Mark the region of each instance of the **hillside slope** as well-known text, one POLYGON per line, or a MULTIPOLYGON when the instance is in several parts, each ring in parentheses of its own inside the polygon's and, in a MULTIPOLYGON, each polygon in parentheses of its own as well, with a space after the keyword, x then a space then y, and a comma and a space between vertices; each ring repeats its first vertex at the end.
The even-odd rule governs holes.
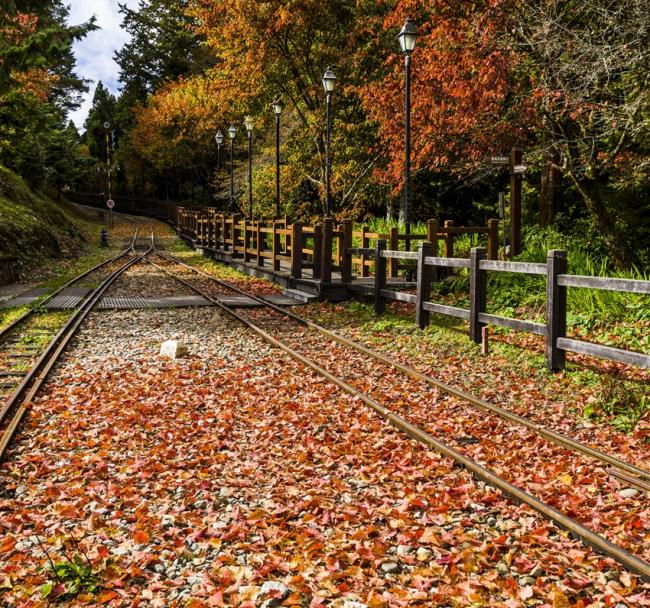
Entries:
POLYGON ((20 177, 4 167, 0 165, 0 256, 14 256, 21 260, 22 266, 31 266, 40 260, 72 256, 88 241, 85 232, 85 221, 71 204, 65 201, 55 202, 43 193, 32 191, 20 177))

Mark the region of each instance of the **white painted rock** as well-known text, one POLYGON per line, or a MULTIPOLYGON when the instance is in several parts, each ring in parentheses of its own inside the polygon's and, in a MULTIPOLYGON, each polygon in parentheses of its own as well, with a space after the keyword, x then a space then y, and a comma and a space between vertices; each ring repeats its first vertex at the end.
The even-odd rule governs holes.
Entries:
POLYGON ((619 495, 623 497, 624 498, 631 498, 637 495, 638 493, 637 489, 631 488, 626 488, 619 491, 619 495))
POLYGON ((186 346, 182 341, 178 340, 168 340, 163 342, 160 349, 160 355, 164 357, 168 357, 174 359, 182 357, 188 354, 188 350, 186 346))

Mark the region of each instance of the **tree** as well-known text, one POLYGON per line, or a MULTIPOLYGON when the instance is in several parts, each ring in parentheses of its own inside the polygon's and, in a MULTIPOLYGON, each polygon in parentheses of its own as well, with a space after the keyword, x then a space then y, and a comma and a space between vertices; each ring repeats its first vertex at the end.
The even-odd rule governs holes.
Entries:
MULTIPOLYGON (((33 70, 49 70, 55 75, 63 68, 70 68, 71 48, 73 42, 82 38, 97 27, 94 18, 83 24, 71 27, 66 24, 68 10, 60 0, 46 0, 42 2, 33 2, 29 0, 11 1, 0 10, 0 96, 22 84, 18 76, 33 70)), ((70 76, 70 69, 65 69, 66 76, 70 76)))
POLYGON ((524 0, 511 4, 503 39, 513 45, 523 63, 529 84, 527 91, 534 100, 544 127, 543 150, 548 166, 568 177, 579 194, 616 262, 624 266, 635 261, 636 257, 619 220, 621 212, 607 203, 613 180, 627 164, 641 162, 643 142, 648 140, 650 97, 650 32, 646 3, 641 0, 632 0, 622 3, 605 0, 586 0, 578 2, 551 0, 541 3, 524 0))
MULTIPOLYGON (((84 123, 85 137, 90 155, 100 161, 106 162, 106 148, 104 123, 108 122, 111 126, 111 130, 115 127, 114 118, 116 107, 116 97, 99 81, 95 90, 89 115, 84 123)), ((114 134, 110 133, 111 143, 113 143, 114 134)))
POLYGON ((82 162, 75 137, 67 128, 67 112, 78 105, 80 93, 86 90, 86 83, 74 74, 74 57, 71 43, 96 27, 92 20, 81 26, 71 28, 67 26, 68 10, 59 0, 37 2, 21 1, 8 3, 0 11, 0 27, 2 34, 0 41, 0 162, 22 175, 31 185, 40 187, 52 182, 59 189, 71 180, 73 174, 82 162))
POLYGON ((518 61, 511 49, 496 43, 504 20, 499 1, 464 1, 449 3, 444 0, 429 0, 422 2, 400 1, 383 20, 374 24, 375 31, 390 35, 390 47, 382 37, 372 52, 382 58, 374 71, 368 72, 359 90, 366 111, 377 123, 390 160, 378 174, 378 178, 391 183, 398 192, 402 185, 404 124, 403 115, 404 68, 395 37, 406 18, 412 14, 416 19, 419 34, 412 67, 412 157, 414 171, 447 172, 458 175, 466 174, 484 163, 487 155, 508 148, 517 140, 527 139, 529 135, 529 108, 519 97, 520 105, 512 104, 513 77, 518 61))

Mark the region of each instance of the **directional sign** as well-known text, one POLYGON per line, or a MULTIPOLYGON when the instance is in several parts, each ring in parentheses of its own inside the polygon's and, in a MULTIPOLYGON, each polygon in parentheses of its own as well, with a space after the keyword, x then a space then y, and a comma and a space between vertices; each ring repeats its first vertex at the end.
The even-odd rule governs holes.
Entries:
POLYGON ((108 201, 107 199, 106 205, 108 208, 109 209, 114 209, 112 208, 116 205, 115 204, 114 200, 110 199, 108 201))
POLYGON ((509 158, 506 156, 494 156, 490 158, 490 163, 493 165, 503 166, 507 166, 509 163, 509 158))
POLYGON ((522 164, 518 164, 513 167, 513 173, 516 174, 524 174, 527 170, 527 166, 522 164))

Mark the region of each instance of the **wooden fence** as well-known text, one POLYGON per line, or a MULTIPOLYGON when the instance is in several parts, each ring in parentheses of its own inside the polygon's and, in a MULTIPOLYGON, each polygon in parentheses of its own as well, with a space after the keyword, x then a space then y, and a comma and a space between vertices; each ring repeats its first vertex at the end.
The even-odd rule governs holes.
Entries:
POLYGON ((559 250, 548 251, 547 263, 507 262, 487 259, 486 248, 472 248, 470 259, 440 257, 432 255, 433 247, 429 241, 421 243, 417 252, 388 250, 386 241, 381 239, 376 242, 374 253, 376 271, 374 295, 376 314, 383 314, 387 300, 410 302, 415 305, 415 321, 422 329, 428 325, 430 312, 459 318, 469 322, 469 335, 474 342, 481 343, 483 339, 483 329, 490 324, 545 336, 547 367, 555 372, 564 368, 566 352, 575 352, 650 369, 650 355, 566 337, 567 321, 567 288, 588 288, 650 295, 650 281, 574 275, 567 274, 567 261, 566 252, 559 250), (546 321, 542 323, 500 316, 487 313, 487 275, 488 271, 517 273, 542 276, 546 277, 546 321), (470 274, 470 309, 444 305, 430 301, 432 283, 437 268, 467 268, 470 274), (417 294, 394 291, 387 288, 387 261, 394 259, 413 259, 417 265, 417 294))
MULTIPOLYGON (((487 227, 457 227, 449 220, 441 227, 434 219, 426 222, 426 234, 399 234, 397 228, 392 228, 388 234, 371 233, 366 226, 355 232, 351 219, 337 223, 327 218, 320 224, 308 226, 298 222, 291 224, 287 219, 268 221, 249 220, 238 214, 227 215, 210 208, 193 209, 186 207, 170 206, 168 220, 177 227, 180 233, 200 247, 220 251, 262 268, 267 267, 279 272, 284 261, 292 278, 302 278, 304 269, 311 269, 311 277, 327 284, 332 282, 332 273, 340 272, 340 283, 351 283, 353 276, 370 277, 374 264, 374 247, 377 240, 386 239, 394 250, 409 253, 413 245, 426 239, 437 249, 441 247, 443 256, 453 256, 454 237, 463 234, 485 235, 490 259, 498 259, 498 220, 490 220, 487 227)), ((391 277, 397 277, 400 270, 415 268, 410 256, 391 258, 388 269, 391 277)))

